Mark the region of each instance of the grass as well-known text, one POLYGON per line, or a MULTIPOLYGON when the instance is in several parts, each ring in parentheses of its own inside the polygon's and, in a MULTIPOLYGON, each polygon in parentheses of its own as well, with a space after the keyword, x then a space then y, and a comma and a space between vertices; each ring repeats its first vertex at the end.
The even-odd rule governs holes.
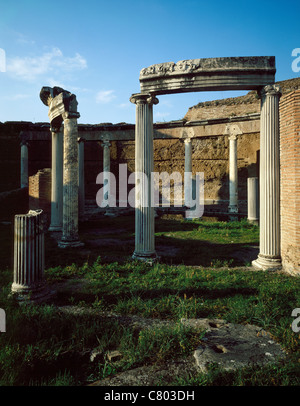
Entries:
POLYGON ((54 240, 46 235, 46 263, 45 276, 49 285, 56 288, 57 294, 52 304, 19 306, 9 295, 12 280, 11 259, 11 227, 2 226, 0 238, 6 251, 0 254, 0 308, 5 309, 7 318, 6 333, 0 335, 0 385, 69 386, 80 386, 135 367, 155 364, 179 357, 191 355, 201 341, 203 333, 181 326, 180 318, 222 318, 234 323, 252 323, 267 329, 288 353, 288 361, 274 363, 266 367, 246 368, 233 372, 225 372, 212 364, 208 374, 173 377, 161 384, 189 386, 227 385, 231 386, 250 385, 260 386, 271 385, 299 385, 299 334, 291 330, 291 311, 300 305, 299 278, 280 273, 257 272, 246 266, 248 257, 232 256, 238 249, 242 252, 258 244, 258 227, 243 221, 229 223, 200 220, 188 221, 178 218, 158 220, 156 228, 156 245, 165 249, 160 262, 152 266, 131 260, 129 255, 133 250, 133 231, 132 218, 124 218, 100 220, 93 224, 85 224, 80 231, 86 246, 81 250, 59 250, 54 240), (119 323, 117 319, 105 317, 105 311, 126 316, 131 315, 172 322, 165 326, 148 329, 137 329, 119 323), (92 312, 76 314, 63 312, 59 306, 76 305, 92 312), (122 353, 122 358, 115 362, 108 360, 108 352, 116 350, 122 353), (121 230, 117 235, 120 244, 113 244, 112 240, 116 235, 112 223, 121 230), (92 349, 98 353, 96 361, 89 361, 92 349), (175 247, 171 257, 166 254, 175 247))

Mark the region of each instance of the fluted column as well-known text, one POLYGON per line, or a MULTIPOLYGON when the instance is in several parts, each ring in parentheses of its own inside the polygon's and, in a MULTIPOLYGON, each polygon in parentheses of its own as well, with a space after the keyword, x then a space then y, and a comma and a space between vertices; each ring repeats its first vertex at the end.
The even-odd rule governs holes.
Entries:
POLYGON ((51 128, 52 140, 52 157, 51 180, 51 221, 49 231, 61 231, 62 229, 63 198, 63 132, 61 127, 59 130, 51 128))
POLYGON ((157 257, 155 250, 154 231, 154 208, 151 203, 151 175, 154 170, 153 143, 153 104, 157 104, 159 100, 155 97, 147 94, 134 94, 130 99, 131 102, 136 104, 135 148, 135 172, 136 176, 135 191, 135 250, 133 256, 134 259, 151 262, 157 257))
POLYGON ((82 138, 78 138, 78 169, 79 173, 78 184, 79 187, 78 202, 79 217, 80 217, 84 216, 85 208, 85 185, 84 164, 84 148, 85 140, 82 138))
POLYGON ((187 138, 184 140, 185 146, 185 165, 184 172, 185 170, 184 177, 184 200, 185 204, 187 207, 191 207, 191 203, 193 199, 192 190, 192 143, 191 138, 187 138))
POLYGON ((260 269, 269 270, 281 268, 280 246, 280 171, 279 148, 279 99, 281 95, 280 87, 276 85, 268 85, 263 88, 261 92, 261 107, 260 142, 260 252, 257 259, 253 262, 253 266, 260 269))
POLYGON ((78 137, 77 116, 69 113, 65 113, 64 117, 64 159, 63 182, 63 226, 62 231, 63 231, 61 240, 58 245, 62 248, 69 247, 77 247, 84 244, 79 241, 78 232, 78 145, 77 141, 78 137))
POLYGON ((28 214, 20 215, 15 215, 14 230, 14 275, 12 287, 12 293, 16 295, 17 299, 22 301, 28 299, 35 301, 46 299, 51 294, 44 280, 44 235, 43 210, 31 210, 28 214))
POLYGON ((20 167, 20 180, 21 188, 25 188, 28 187, 28 143, 26 140, 22 140, 21 143, 21 148, 20 167))

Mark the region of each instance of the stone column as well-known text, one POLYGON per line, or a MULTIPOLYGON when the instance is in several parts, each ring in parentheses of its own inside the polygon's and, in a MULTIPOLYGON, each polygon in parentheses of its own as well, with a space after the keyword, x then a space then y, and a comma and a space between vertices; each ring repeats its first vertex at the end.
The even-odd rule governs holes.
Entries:
POLYGON ((192 143, 191 138, 187 138, 184 140, 185 146, 185 166, 184 171, 185 169, 184 180, 184 200, 185 204, 187 207, 191 207, 191 203, 193 198, 192 191, 192 143))
POLYGON ((259 204, 258 195, 259 197, 258 188, 258 179, 257 177, 247 178, 247 195, 248 221, 251 223, 258 225, 259 223, 259 204))
POLYGON ((48 115, 50 119, 51 128, 58 132, 64 122, 63 160, 63 206, 62 237, 58 244, 60 248, 69 247, 77 247, 84 244, 79 241, 78 232, 78 189, 79 185, 78 162, 78 129, 77 120, 80 116, 77 107, 78 103, 75 95, 59 87, 43 87, 40 93, 40 97, 43 103, 49 107, 48 115))
POLYGON ((63 183, 63 219, 62 238, 58 245, 60 248, 71 247, 76 247, 84 245, 79 241, 78 232, 78 186, 79 182, 78 169, 78 145, 77 141, 78 137, 77 115, 75 114, 65 113, 63 117, 64 119, 64 160, 63 183))
POLYGON ((110 186, 110 149, 111 143, 110 145, 109 139, 104 139, 101 144, 101 145, 103 149, 103 198, 102 207, 109 207, 110 186))
POLYGON ((266 270, 277 269, 281 267, 280 244, 280 171, 279 148, 279 101, 281 94, 280 87, 276 85, 268 85, 263 88, 260 95, 261 99, 260 148, 260 252, 257 259, 251 263, 256 268, 266 270))
POLYGON ((79 189, 78 202, 79 217, 80 217, 84 216, 85 208, 85 186, 84 165, 84 146, 85 140, 82 138, 78 138, 78 156, 79 168, 78 166, 79 174, 78 185, 79 189))
POLYGON ((229 206, 228 208, 229 212, 234 214, 238 213, 238 177, 237 154, 237 137, 234 133, 228 137, 229 141, 229 206))
POLYGON ((20 170, 20 180, 21 188, 25 188, 28 187, 28 144, 27 140, 22 140, 21 143, 21 151, 20 170))
POLYGON ((229 144, 229 204, 228 208, 229 214, 229 218, 232 220, 236 220, 238 211, 238 176, 237 153, 237 136, 243 133, 242 132, 239 127, 235 124, 228 124, 226 127, 225 132, 228 136, 229 144))
POLYGON ((135 190, 135 250, 132 258, 152 263, 157 257, 155 250, 154 231, 154 207, 152 206, 151 191, 151 174, 154 170, 153 143, 153 104, 158 104, 158 99, 152 95, 144 94, 135 94, 131 96, 130 101, 136 105, 135 147, 135 171, 136 175, 135 190))
POLYGON ((22 215, 15 215, 14 232, 14 276, 11 291, 21 301, 29 299, 33 301, 38 301, 45 300, 51 294, 44 280, 44 235, 43 210, 31 210, 28 214, 22 215))
POLYGON ((61 127, 58 131, 51 127, 52 141, 52 158, 51 181, 51 221, 49 231, 62 231, 62 225, 63 203, 63 132, 61 127))

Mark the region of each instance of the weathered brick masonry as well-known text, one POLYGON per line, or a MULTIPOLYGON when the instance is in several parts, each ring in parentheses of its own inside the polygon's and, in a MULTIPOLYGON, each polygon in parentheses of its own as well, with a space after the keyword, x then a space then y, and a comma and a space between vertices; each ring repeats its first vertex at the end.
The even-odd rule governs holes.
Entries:
POLYGON ((296 273, 300 273, 300 89, 283 96, 280 102, 280 132, 281 142, 280 146, 281 172, 281 253, 284 268, 288 271, 296 273))
POLYGON ((29 208, 33 210, 38 209, 42 209, 46 216, 46 220, 49 226, 50 217, 51 213, 51 168, 47 168, 39 170, 36 174, 29 177, 29 208))

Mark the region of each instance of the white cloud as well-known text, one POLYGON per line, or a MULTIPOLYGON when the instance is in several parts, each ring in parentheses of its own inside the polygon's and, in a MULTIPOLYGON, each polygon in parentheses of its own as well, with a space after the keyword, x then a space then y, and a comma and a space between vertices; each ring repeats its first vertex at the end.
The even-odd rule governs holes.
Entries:
POLYGON ((132 103, 128 101, 129 102, 119 104, 118 107, 122 109, 125 109, 132 106, 132 103))
POLYGON ((154 114, 155 118, 159 119, 163 119, 171 114, 168 112, 157 112, 154 114))
POLYGON ((19 93, 21 94, 16 94, 11 96, 7 96, 6 99, 14 101, 21 100, 23 100, 31 97, 31 95, 27 94, 23 94, 19 93))
POLYGON ((169 99, 165 99, 161 98, 161 100, 159 102, 160 105, 163 105, 167 107, 172 108, 173 106, 172 102, 169 101, 169 99))
POLYGON ((15 34, 17 38, 17 43, 24 45, 34 45, 35 43, 35 41, 31 39, 27 36, 21 33, 17 32, 15 32, 15 34))
POLYGON ((81 70, 87 68, 87 62, 80 54, 76 53, 74 57, 65 57, 59 48, 54 48, 49 52, 47 52, 39 56, 17 57, 7 59, 7 71, 10 75, 30 82, 36 80, 37 78, 50 73, 53 74, 60 74, 76 70, 81 70))
POLYGON ((103 91, 99 91, 96 96, 96 102, 99 103, 104 103, 102 104, 110 103, 113 99, 117 98, 116 97, 114 93, 116 91, 112 90, 101 90, 103 91))

